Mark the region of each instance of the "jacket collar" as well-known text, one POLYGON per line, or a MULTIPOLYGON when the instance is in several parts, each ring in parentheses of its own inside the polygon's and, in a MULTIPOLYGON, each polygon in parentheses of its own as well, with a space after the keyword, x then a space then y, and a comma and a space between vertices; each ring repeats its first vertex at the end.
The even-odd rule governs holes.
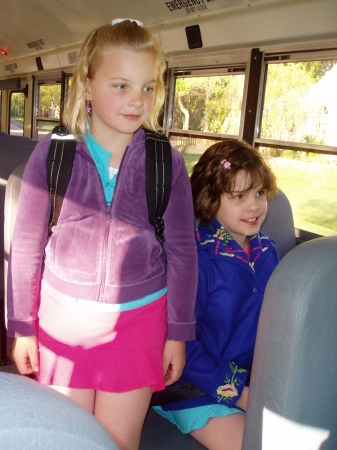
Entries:
MULTIPOLYGON (((86 144, 86 139, 82 137, 81 136, 80 142, 79 140, 76 147, 76 151, 87 159, 93 163, 93 160, 86 144)), ((141 126, 134 134, 132 141, 128 147, 139 145, 145 145, 145 132, 144 130, 141 126)))
POLYGON ((259 260, 263 253, 268 250, 270 244, 273 240, 264 235, 261 231, 257 234, 250 237, 250 259, 247 254, 224 227, 213 217, 211 221, 208 225, 199 225, 196 231, 196 238, 198 250, 208 250, 211 259, 227 259, 238 260, 250 266, 254 270, 254 263, 259 260))

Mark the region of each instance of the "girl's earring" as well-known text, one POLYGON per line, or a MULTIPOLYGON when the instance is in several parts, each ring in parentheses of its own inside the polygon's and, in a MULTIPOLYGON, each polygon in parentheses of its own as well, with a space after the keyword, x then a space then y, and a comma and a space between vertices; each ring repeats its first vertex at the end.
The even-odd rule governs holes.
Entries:
POLYGON ((90 103, 90 102, 88 99, 86 102, 86 112, 89 117, 91 114, 92 109, 90 103))

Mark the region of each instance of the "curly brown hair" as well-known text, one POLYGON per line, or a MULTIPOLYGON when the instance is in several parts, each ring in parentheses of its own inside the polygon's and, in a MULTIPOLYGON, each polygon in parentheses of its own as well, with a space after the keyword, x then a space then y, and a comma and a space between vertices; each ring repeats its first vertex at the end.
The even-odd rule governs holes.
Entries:
POLYGON ((209 223, 211 219, 219 210, 221 201, 221 196, 225 193, 232 193, 234 189, 236 177, 239 171, 244 170, 249 177, 250 183, 245 192, 261 184, 265 192, 268 199, 277 193, 276 177, 269 166, 267 162, 260 152, 244 141, 239 141, 232 139, 226 139, 218 143, 214 144, 205 151, 193 169, 191 176, 191 180, 194 208, 195 216, 201 223, 205 224, 209 223), (230 163, 230 168, 227 168, 221 163, 224 159, 230 163))

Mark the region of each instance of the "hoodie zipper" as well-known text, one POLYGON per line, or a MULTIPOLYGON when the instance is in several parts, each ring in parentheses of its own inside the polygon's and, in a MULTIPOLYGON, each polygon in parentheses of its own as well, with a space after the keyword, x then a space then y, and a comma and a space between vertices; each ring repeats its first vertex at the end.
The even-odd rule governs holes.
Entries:
POLYGON ((98 302, 103 302, 104 300, 105 288, 105 283, 107 268, 107 259, 108 245, 110 232, 111 210, 111 206, 107 206, 106 208, 105 215, 106 215, 105 220, 104 236, 103 245, 103 253, 102 262, 101 277, 100 290, 98 302))
MULTIPOLYGON (((103 245, 102 267, 101 274, 100 283, 100 287, 98 301, 103 303, 105 299, 106 295, 106 287, 108 284, 107 275, 108 271, 107 269, 108 247, 111 230, 112 212, 113 208, 112 207, 115 202, 115 196, 119 182, 119 179, 121 171, 129 146, 127 146, 123 155, 120 166, 118 170, 117 178, 114 193, 111 202, 110 206, 106 206, 105 217, 105 225, 103 245)), ((105 198, 104 191, 101 180, 100 181, 104 200, 105 202, 105 198)))

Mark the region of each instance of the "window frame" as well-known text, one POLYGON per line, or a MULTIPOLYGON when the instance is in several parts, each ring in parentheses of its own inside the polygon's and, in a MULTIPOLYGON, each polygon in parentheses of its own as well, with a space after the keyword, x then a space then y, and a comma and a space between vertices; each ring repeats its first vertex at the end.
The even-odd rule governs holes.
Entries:
POLYGON ((171 68, 167 70, 167 75, 168 97, 167 105, 164 111, 164 132, 170 137, 198 137, 216 141, 226 138, 241 139, 243 132, 243 118, 247 87, 247 62, 243 62, 241 63, 230 63, 217 66, 205 66, 207 67, 190 66, 182 68, 171 68), (176 80, 180 78, 186 78, 208 76, 219 76, 230 75, 233 74, 245 74, 245 80, 243 93, 241 114, 239 131, 238 135, 221 134, 209 132, 190 130, 184 130, 172 128, 175 93, 176 80))
POLYGON ((333 59, 337 59, 337 51, 336 47, 331 49, 310 50, 304 51, 300 50, 296 50, 289 52, 277 52, 264 53, 261 71, 260 88, 259 86, 260 96, 259 102, 257 106, 255 120, 255 128, 256 136, 254 140, 254 145, 257 147, 278 148, 284 150, 294 150, 307 152, 336 155, 337 153, 337 146, 324 145, 320 144, 302 143, 290 141, 274 140, 260 137, 263 114, 264 99, 268 73, 267 64, 281 64, 287 62, 301 62, 320 61, 333 59))
POLYGON ((33 139, 38 140, 38 122, 54 122, 56 126, 61 123, 61 120, 65 102, 69 87, 69 80, 74 75, 70 72, 66 72, 62 71, 61 72, 42 74, 36 75, 34 78, 34 95, 33 110, 36 114, 32 114, 32 131, 33 139), (43 85, 61 85, 60 102, 60 119, 54 119, 41 117, 38 115, 39 111, 39 88, 43 85))
POLYGON ((25 104, 25 100, 27 95, 25 89, 17 89, 15 90, 10 90, 9 94, 8 103, 8 122, 7 133, 12 136, 14 136, 11 132, 11 120, 12 118, 11 113, 11 109, 12 95, 15 94, 21 94, 24 96, 23 107, 23 116, 22 131, 22 135, 19 136, 24 136, 25 118, 25 109, 26 105, 25 104))

